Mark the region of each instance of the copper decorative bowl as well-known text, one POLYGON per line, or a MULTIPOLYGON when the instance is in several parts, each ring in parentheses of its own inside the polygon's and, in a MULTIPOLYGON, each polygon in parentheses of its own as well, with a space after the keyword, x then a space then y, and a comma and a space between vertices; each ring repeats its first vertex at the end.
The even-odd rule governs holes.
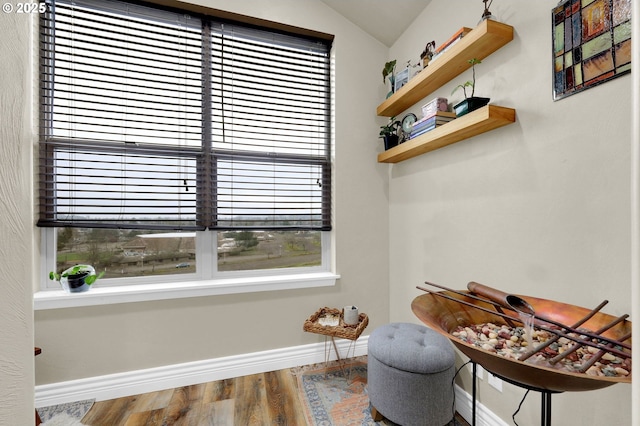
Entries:
MULTIPOLYGON (((619 383, 631 383, 631 375, 618 377, 596 376, 538 365, 515 359, 507 358, 456 338, 451 333, 459 326, 467 326, 491 322, 498 325, 507 324, 505 318, 496 311, 495 303, 480 300, 470 291, 448 290, 424 294, 415 298, 412 303, 412 309, 416 316, 426 325, 450 339, 455 346, 468 357, 495 375, 513 383, 529 388, 554 392, 595 390, 619 383)), ((527 302, 539 316, 564 324, 573 324, 588 316, 594 315, 579 327, 589 330, 599 330, 615 321, 616 317, 577 306, 528 296, 513 296, 527 302)), ((631 333, 631 322, 625 319, 599 335, 614 340, 622 340, 629 347, 632 339, 623 337, 631 333)), ((506 307, 502 312, 508 316, 518 317, 517 312, 506 307)), ((624 349, 631 358, 630 350, 624 349)), ((536 319, 535 326, 540 323, 536 319)))

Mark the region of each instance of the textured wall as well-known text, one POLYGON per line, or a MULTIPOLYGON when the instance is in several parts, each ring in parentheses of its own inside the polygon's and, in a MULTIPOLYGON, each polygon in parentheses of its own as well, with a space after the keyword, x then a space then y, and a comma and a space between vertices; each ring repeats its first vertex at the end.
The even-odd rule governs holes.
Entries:
POLYGON ((33 423, 33 384, 34 380, 33 363, 32 264, 32 186, 30 106, 31 84, 30 79, 30 38, 31 18, 27 15, 19 15, 0 12, 0 237, 0 261, 2 276, 0 287, 0 425, 25 425, 33 423))
MULTIPOLYGON (((615 315, 631 312, 630 295, 630 79, 628 75, 554 103, 552 97, 551 9, 558 3, 554 1, 494 2, 491 11, 516 29, 514 40, 478 65, 476 95, 490 97, 495 104, 516 108, 516 123, 390 167, 390 221, 392 294, 390 319, 418 321, 407 308, 414 297, 421 293, 414 287, 427 280, 463 290, 472 279, 517 294, 529 294, 590 307, 609 299, 605 312, 615 315)), ((433 0, 392 48, 389 56, 403 62, 419 53, 427 41, 442 42, 461 26, 475 27, 482 12, 482 3, 476 0, 455 1, 433 0)), ((600 391, 553 396, 553 424, 631 424, 630 385, 619 385, 600 391)), ((501 394, 481 381, 480 400, 508 423, 525 391, 507 384, 501 394)), ((540 397, 536 394, 530 395, 517 418, 519 424, 539 424, 540 397)), ((462 94, 449 95, 454 86, 469 79, 469 70, 431 95, 461 100, 462 94)), ((469 392, 471 382, 468 376, 464 380, 469 392)))

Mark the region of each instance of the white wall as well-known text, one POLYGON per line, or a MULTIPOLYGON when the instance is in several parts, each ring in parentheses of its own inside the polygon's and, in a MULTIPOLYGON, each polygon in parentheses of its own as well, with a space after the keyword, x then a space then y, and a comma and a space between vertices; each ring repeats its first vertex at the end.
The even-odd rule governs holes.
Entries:
POLYGON ((0 13, 0 202, 0 269, 2 276, 0 286, 0 425, 22 425, 33 424, 34 418, 33 318, 32 309, 31 281, 33 243, 32 232, 32 154, 30 142, 31 120, 30 40, 32 19, 27 15, 0 13))
POLYGON ((336 100, 334 213, 336 272, 342 276, 335 287, 226 296, 39 311, 35 313, 35 340, 45 351, 36 361, 36 384, 44 384, 94 376, 321 342, 324 337, 303 332, 302 326, 305 319, 322 306, 339 307, 355 303, 371 317, 368 332, 389 320, 388 283, 388 207, 385 167, 376 163, 375 159, 380 143, 378 139, 378 119, 374 113, 381 67, 389 50, 321 2, 292 0, 260 1, 207 0, 199 2, 207 6, 334 34, 336 100))
MULTIPOLYGON (((631 79, 628 75, 560 101, 552 101, 551 11, 557 0, 495 2, 491 8, 500 20, 515 27, 514 40, 478 65, 476 95, 491 97, 493 103, 516 109, 517 123, 389 167, 390 231, 391 321, 418 321, 409 309, 412 299, 423 293, 414 287, 428 280, 456 289, 463 289, 473 280, 514 293, 552 299, 592 308, 605 299, 611 300, 604 311, 615 316, 630 312, 630 131, 631 79)), ((482 12, 482 3, 474 0, 433 0, 391 49, 389 57, 401 63, 418 56, 427 42, 435 38, 437 46, 462 26, 475 27, 482 12)), ((553 396, 553 424, 631 424, 630 385, 618 385, 604 390, 553 396)), ((479 400, 509 424, 524 391, 506 383, 502 395, 482 382, 479 400)), ((519 424, 539 424, 540 396, 530 395, 517 418, 519 424)), ((449 95, 454 86, 471 78, 469 70, 418 104, 416 108, 437 95, 459 102, 463 94, 449 95)), ((470 393, 470 378, 462 380, 470 393)))

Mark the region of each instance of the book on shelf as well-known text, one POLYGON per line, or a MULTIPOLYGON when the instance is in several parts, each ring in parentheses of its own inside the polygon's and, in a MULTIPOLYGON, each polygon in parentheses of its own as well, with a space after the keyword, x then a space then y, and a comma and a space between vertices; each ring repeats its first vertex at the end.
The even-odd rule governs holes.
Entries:
POLYGON ((453 35, 445 42, 438 47, 435 51, 435 55, 442 52, 463 37, 472 30, 471 28, 463 27, 462 27, 453 35))
POLYGON ((453 36, 444 43, 438 47, 435 51, 431 61, 433 61, 443 54, 450 48, 452 47, 459 41, 467 34, 472 30, 466 27, 462 27, 461 29, 456 32, 453 36))
POLYGON ((443 111, 435 111, 437 112, 428 115, 424 115, 421 119, 415 122, 413 125, 418 124, 431 118, 436 117, 448 119, 453 119, 457 118, 455 112, 443 111))
POLYGON ((436 123, 431 124, 431 125, 421 129, 421 130, 416 131, 412 131, 410 134, 409 140, 419 136, 432 130, 445 124, 447 123, 438 124, 436 123))
POLYGON ((446 112, 440 111, 428 117, 424 117, 414 123, 412 127, 412 132, 428 126, 434 123, 443 124, 451 121, 455 119, 456 117, 455 113, 451 112, 446 112))

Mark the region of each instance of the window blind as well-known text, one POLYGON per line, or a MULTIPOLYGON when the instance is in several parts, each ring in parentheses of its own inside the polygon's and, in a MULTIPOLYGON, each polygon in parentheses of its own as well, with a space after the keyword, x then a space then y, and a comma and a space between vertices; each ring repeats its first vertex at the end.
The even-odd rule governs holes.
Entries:
POLYGON ((329 60, 330 42, 240 24, 117 1, 76 0, 51 2, 41 21, 41 74, 40 211, 38 226, 104 227, 142 229, 331 229, 330 79, 329 60))

